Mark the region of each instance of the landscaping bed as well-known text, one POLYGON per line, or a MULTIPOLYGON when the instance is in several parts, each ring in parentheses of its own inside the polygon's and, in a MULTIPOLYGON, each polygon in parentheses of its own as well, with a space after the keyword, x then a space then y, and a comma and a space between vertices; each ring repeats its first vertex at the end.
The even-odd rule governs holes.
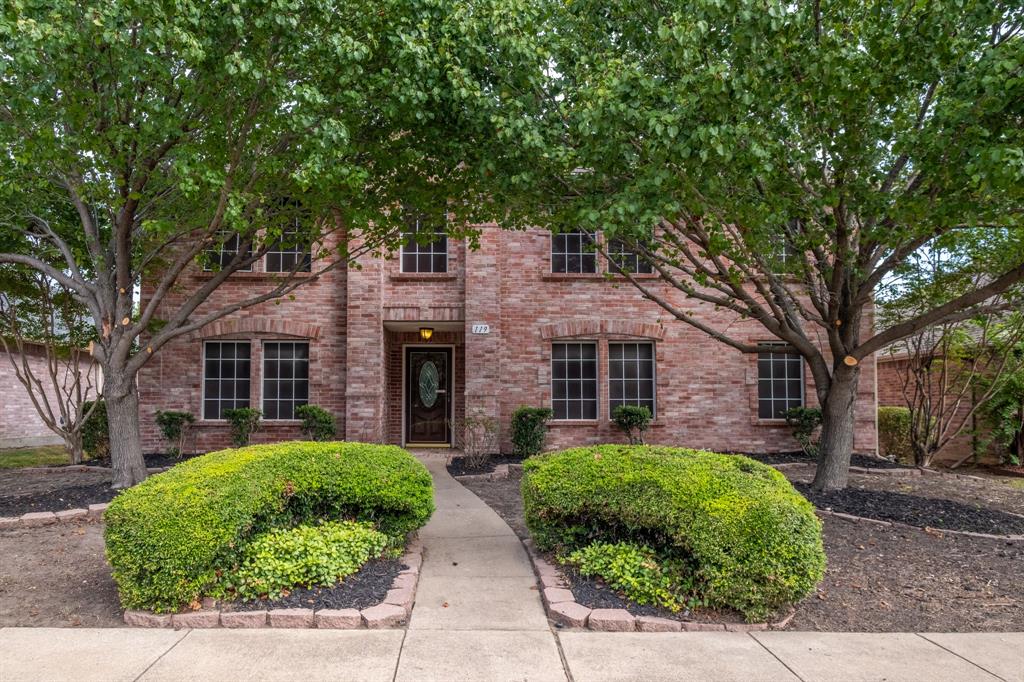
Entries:
POLYGON ((75 508, 86 508, 90 504, 109 502, 119 491, 110 489, 111 473, 102 471, 57 470, 53 471, 6 469, 0 471, 0 517, 19 516, 24 513, 44 511, 58 511, 75 508))
POLYGON ((223 605, 223 611, 250 611, 272 609, 312 608, 317 610, 326 609, 365 609, 383 602, 392 586, 394 580, 407 566, 397 559, 376 559, 368 562, 356 573, 345 578, 342 582, 330 587, 295 588, 288 595, 278 599, 231 602, 223 605))
MULTIPOLYGON (((1024 543, 865 523, 856 523, 829 517, 823 519, 825 551, 829 561, 825 576, 813 594, 796 605, 796 614, 787 629, 797 630, 891 632, 910 631, 1019 631, 1024 628, 1024 598, 1019 589, 1019 576, 1024 554, 1024 543)), ((521 475, 514 470, 507 479, 494 481, 478 479, 462 482, 504 518, 521 538, 527 538, 520 491, 521 475)), ((665 611, 655 614, 646 607, 630 603, 601 584, 566 572, 574 595, 581 604, 603 608, 627 608, 632 614, 681 618, 665 611)), ((700 610, 684 617, 690 621, 732 623, 733 614, 700 610)), ((851 476, 855 484, 883 485, 882 476, 851 476)), ((979 494, 975 487, 1002 485, 985 481, 967 481, 969 494, 979 494)), ((913 479, 914 485, 930 483, 939 476, 913 479)), ((933 485, 954 486, 964 478, 933 485)))
POLYGON ((521 464, 524 458, 512 455, 496 455, 488 458, 484 465, 480 467, 470 467, 466 465, 466 458, 459 456, 450 458, 446 465, 449 474, 453 476, 474 475, 493 473, 496 467, 503 464, 521 464))
MULTIPOLYGON (((103 523, 73 522, 34 528, 23 528, 0 531, 0 627, 124 627, 122 611, 115 584, 104 556, 103 523)), ((332 588, 294 589, 288 596, 271 602, 232 602, 224 605, 224 611, 239 611, 273 609, 364 609, 383 602, 394 579, 407 566, 397 559, 373 560, 332 588)))
MULTIPOLYGON (((795 451, 793 452, 767 453, 737 453, 769 465, 797 463, 806 464, 815 464, 815 460, 802 452, 795 451)), ((854 453, 851 458, 851 466, 868 469, 902 469, 911 468, 883 458, 854 453)))
POLYGON ((864 517, 916 526, 1001 535, 1024 534, 1024 491, 1012 485, 1005 480, 937 474, 927 474, 910 478, 898 478, 851 474, 849 486, 845 490, 817 493, 810 490, 809 485, 813 477, 813 470, 786 470, 784 475, 819 508, 864 517))

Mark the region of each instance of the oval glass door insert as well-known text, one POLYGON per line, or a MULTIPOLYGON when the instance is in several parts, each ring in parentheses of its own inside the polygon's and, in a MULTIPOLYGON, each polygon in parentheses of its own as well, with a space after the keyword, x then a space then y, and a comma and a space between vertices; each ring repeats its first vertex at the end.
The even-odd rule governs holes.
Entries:
POLYGON ((433 361, 427 361, 422 366, 419 375, 418 381, 420 402, 424 407, 429 408, 434 405, 438 397, 439 377, 438 371, 433 361))

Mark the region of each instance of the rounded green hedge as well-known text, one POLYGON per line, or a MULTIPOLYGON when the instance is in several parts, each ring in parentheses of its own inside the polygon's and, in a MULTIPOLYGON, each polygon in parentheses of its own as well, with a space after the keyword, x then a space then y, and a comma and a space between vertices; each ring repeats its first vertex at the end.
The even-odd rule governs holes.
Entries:
POLYGON ((106 552, 124 607, 171 612, 193 602, 216 587, 219 577, 237 564, 248 541, 271 528, 289 528, 318 519, 370 521, 399 545, 408 533, 424 525, 434 510, 431 474, 411 455, 399 447, 339 442, 288 442, 217 451, 182 463, 116 496, 106 511, 106 552))
POLYGON ((694 567, 696 582, 703 598, 712 606, 734 608, 750 619, 763 618, 780 606, 804 598, 823 577, 825 564, 820 524, 812 505, 775 469, 745 457, 684 449, 607 445, 566 450, 526 460, 522 485, 526 522, 539 549, 565 553, 596 542, 638 542, 683 559, 694 567))

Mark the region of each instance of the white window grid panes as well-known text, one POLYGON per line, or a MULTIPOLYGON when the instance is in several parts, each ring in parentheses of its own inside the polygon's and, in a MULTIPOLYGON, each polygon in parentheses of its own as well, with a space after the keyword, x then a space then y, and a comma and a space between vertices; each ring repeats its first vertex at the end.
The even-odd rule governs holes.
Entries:
POLYGON ((589 233, 581 231, 552 234, 551 239, 551 272, 577 274, 596 273, 596 254, 594 248, 594 237, 589 233))
POLYGON ((596 420, 598 416, 598 371, 597 344, 592 342, 578 342, 576 343, 556 343, 552 345, 552 407, 555 419, 566 420, 596 420))
MULTIPOLYGON (((410 212, 407 217, 407 229, 402 233, 403 240, 400 252, 401 273, 448 273, 448 238, 445 231, 437 229, 436 224, 431 224, 425 214, 410 212)), ((444 221, 448 220, 445 214, 444 221)))
POLYGON ((763 419, 784 419, 786 410, 804 406, 804 376, 803 361, 800 355, 777 348, 780 344, 760 344, 758 355, 758 418, 763 419))
POLYGON ((309 342, 286 342, 268 341, 263 344, 262 410, 264 418, 270 420, 294 420, 296 407, 308 404, 309 398, 309 342))
POLYGON ((647 406, 653 418, 656 413, 655 353, 653 342, 609 342, 609 379, 609 415, 613 414, 615 408, 621 405, 647 406))
MULTIPOLYGON (((241 237, 236 233, 220 235, 217 246, 206 251, 206 261, 204 267, 205 271, 220 270, 228 266, 240 250, 241 237)), ((252 263, 236 270, 244 272, 252 271, 252 263)), ((246 257, 252 256, 251 249, 246 252, 246 257)))
POLYGON ((266 254, 266 271, 274 273, 293 272, 311 272, 311 247, 302 237, 301 230, 297 224, 284 230, 281 239, 276 242, 266 254))
POLYGON ((632 274, 653 274, 653 266, 651 262, 643 257, 638 253, 629 249, 623 241, 614 239, 609 241, 607 251, 612 272, 626 272, 632 274))
POLYGON ((248 341, 207 341, 204 345, 203 380, 203 419, 214 420, 224 419, 223 412, 228 409, 250 407, 250 393, 251 347, 248 341))

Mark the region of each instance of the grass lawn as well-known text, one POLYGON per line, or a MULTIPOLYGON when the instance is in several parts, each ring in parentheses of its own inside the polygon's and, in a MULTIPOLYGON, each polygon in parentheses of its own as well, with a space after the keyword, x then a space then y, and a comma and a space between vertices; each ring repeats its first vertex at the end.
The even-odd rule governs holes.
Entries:
POLYGON ((38 466, 48 466, 68 463, 69 457, 63 446, 59 445, 0 450, 0 469, 7 469, 38 466))

